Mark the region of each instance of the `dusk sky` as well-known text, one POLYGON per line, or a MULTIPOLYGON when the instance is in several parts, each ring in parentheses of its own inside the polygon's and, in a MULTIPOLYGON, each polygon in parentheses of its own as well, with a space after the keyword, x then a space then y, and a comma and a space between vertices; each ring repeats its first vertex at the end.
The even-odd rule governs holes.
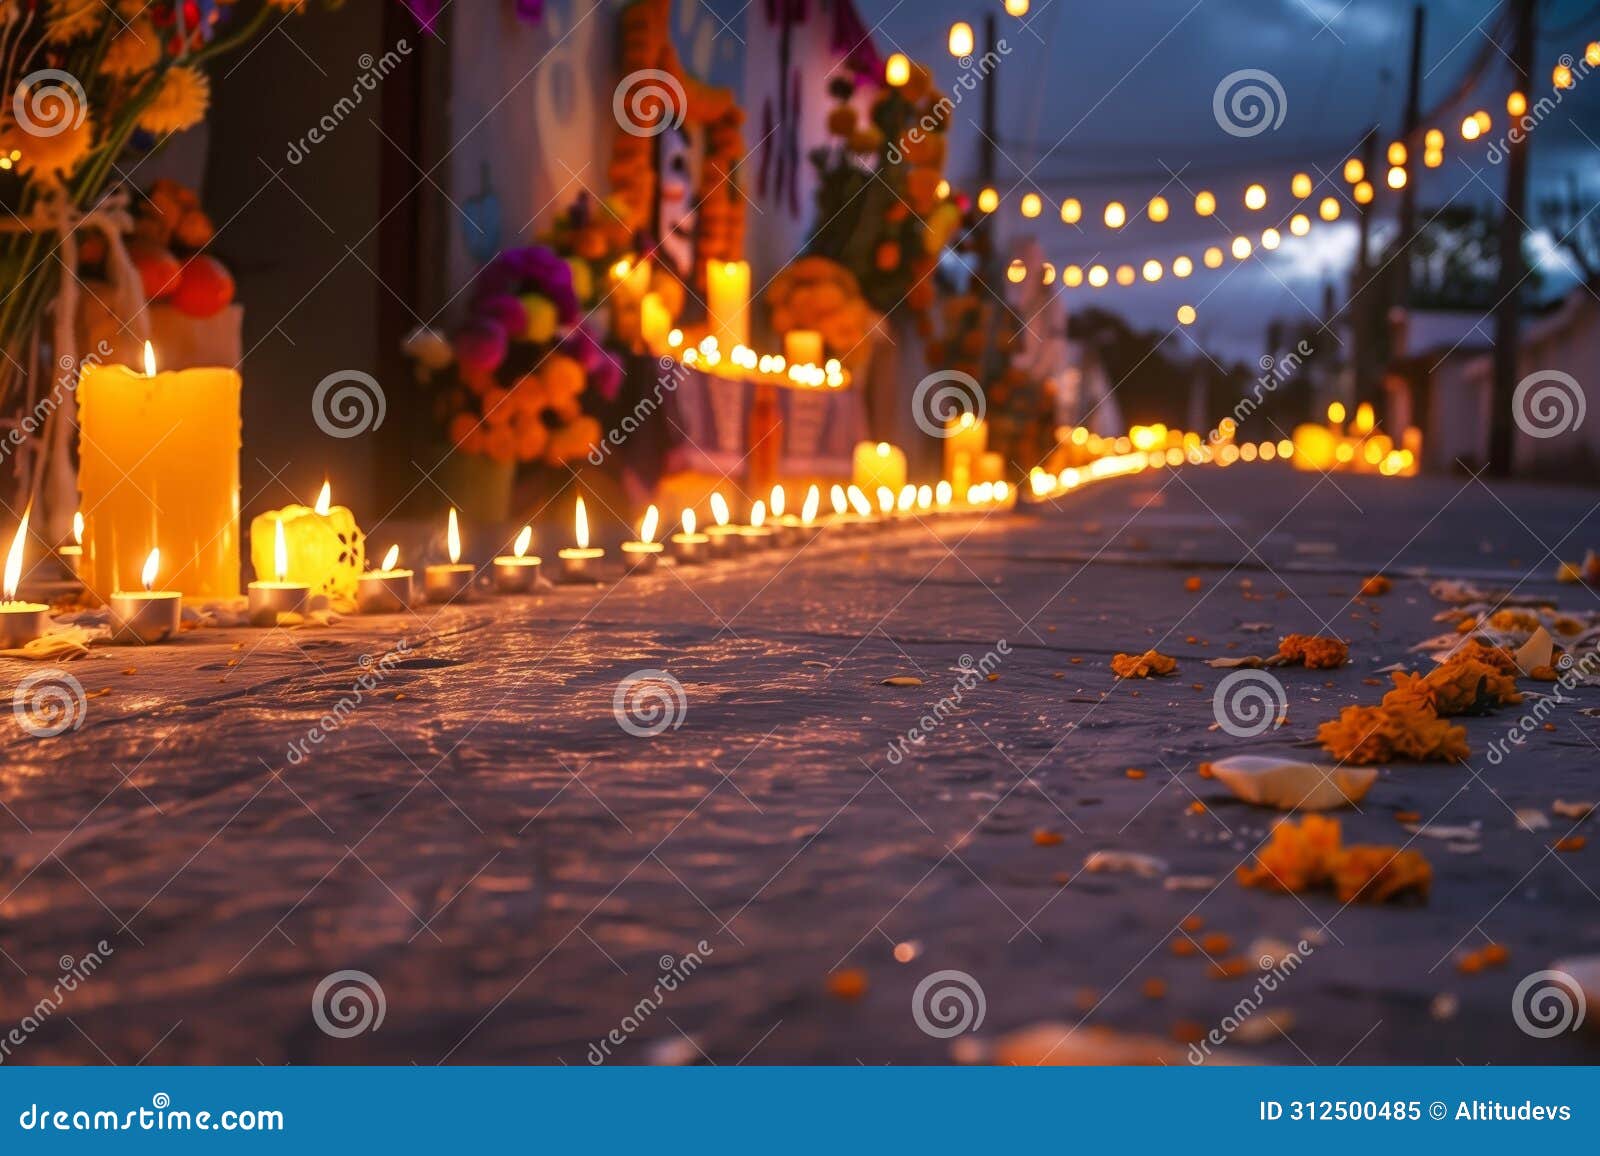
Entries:
MULTIPOLYGON (((1008 48, 995 72, 1000 88, 998 187, 1012 198, 1000 215, 1012 239, 1035 235, 1053 262, 1137 262, 1224 242, 1230 231, 1278 223, 1239 207, 1242 188, 1259 179, 1283 205, 1289 175, 1298 169, 1335 173, 1368 124, 1378 123, 1383 144, 1399 133, 1409 50, 1412 5, 1394 0, 1151 0, 1087 6, 1060 0, 1039 0, 1021 22, 1001 14, 998 29, 1008 48), (1287 101, 1279 127, 1243 140, 1223 132, 1213 115, 1212 96, 1223 76, 1245 68, 1267 71, 1281 83, 1287 101), (1100 206, 1115 196, 1133 206, 1160 192, 1173 203, 1173 216, 1160 226, 1137 220, 1113 238, 1099 223, 1100 206), (1023 222, 1015 199, 1031 189, 1050 202, 1077 195, 1084 201, 1085 225, 1064 226, 1049 208, 1037 222, 1023 222), (1217 219, 1201 221, 1188 208, 1200 187, 1218 194, 1217 219)), ((1202 308, 1195 336, 1218 353, 1253 358, 1269 318, 1303 316, 1320 305, 1322 281, 1332 278, 1343 292, 1354 251, 1355 228, 1348 218, 1285 245, 1269 257, 1202 278, 1090 295, 1086 289, 1068 295, 1069 308, 1092 300, 1147 325, 1168 327, 1176 306, 1190 300, 1202 308)), ((1504 191, 1504 172, 1487 161, 1484 142, 1464 149, 1457 130, 1463 116, 1481 106, 1495 116, 1494 139, 1506 130, 1505 97, 1510 90, 1509 45, 1495 45, 1495 0, 1428 0, 1422 107, 1426 113, 1450 97, 1486 56, 1483 79, 1470 97, 1443 108, 1427 123, 1444 127, 1448 141, 1444 167, 1424 173, 1419 202, 1425 211, 1451 200, 1490 203, 1504 191)), ((1600 92, 1589 94, 1582 79, 1532 135, 1533 199, 1576 173, 1587 197, 1600 190, 1600 92)), ((958 68, 943 45, 952 20, 976 20, 973 5, 957 0, 862 4, 883 48, 934 63, 942 86, 953 84, 958 68)), ((1551 93, 1550 70, 1564 52, 1578 57, 1595 33, 1589 0, 1548 0, 1541 7, 1534 96, 1551 93)), ((958 109, 948 168, 957 187, 976 189, 979 102, 974 94, 958 109)), ((1559 254, 1546 263, 1547 293, 1570 285, 1559 254)), ((1396 197, 1380 194, 1378 221, 1391 221, 1396 197)))

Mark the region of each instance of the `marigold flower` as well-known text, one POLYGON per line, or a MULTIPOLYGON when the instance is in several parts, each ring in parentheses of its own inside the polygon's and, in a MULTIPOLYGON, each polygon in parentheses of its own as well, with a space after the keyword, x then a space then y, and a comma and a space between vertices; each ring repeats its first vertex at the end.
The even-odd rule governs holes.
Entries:
POLYGON ((1342 761, 1357 765, 1370 765, 1398 759, 1453 762, 1465 760, 1469 752, 1464 728, 1445 722, 1425 703, 1403 700, 1378 706, 1353 706, 1345 708, 1338 718, 1321 724, 1317 737, 1325 749, 1342 761))
POLYGON ((1426 898, 1432 879, 1432 867, 1419 852, 1384 846, 1351 846, 1336 856, 1333 877, 1338 899, 1345 903, 1356 901, 1381 903, 1404 894, 1414 892, 1426 898))
POLYGON ((1119 678, 1146 678, 1155 675, 1168 675, 1174 672, 1177 666, 1176 659, 1161 654, 1154 650, 1149 650, 1140 655, 1116 654, 1111 661, 1111 669, 1119 678))
POLYGON ((1341 902, 1384 902, 1410 892, 1426 896, 1432 880, 1432 868, 1420 853, 1387 846, 1365 845, 1342 847, 1339 821, 1312 814, 1297 825, 1288 819, 1277 823, 1269 843, 1257 853, 1255 866, 1240 866, 1236 876, 1242 885, 1285 891, 1298 891, 1332 885, 1341 902))
POLYGON ((208 77, 193 67, 177 65, 167 69, 153 98, 139 115, 137 123, 140 128, 159 136, 189 129, 203 120, 209 107, 210 87, 208 77))
POLYGON ((1336 639, 1300 634, 1290 634, 1279 641, 1278 656, 1292 663, 1300 663, 1310 669, 1327 669, 1339 667, 1348 661, 1349 653, 1347 645, 1336 639))

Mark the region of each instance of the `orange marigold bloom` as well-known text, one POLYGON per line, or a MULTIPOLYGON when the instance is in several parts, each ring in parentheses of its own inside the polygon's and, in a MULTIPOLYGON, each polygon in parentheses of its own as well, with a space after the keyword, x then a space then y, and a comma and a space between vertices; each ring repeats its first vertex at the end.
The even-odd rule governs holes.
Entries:
POLYGON ((1154 675, 1168 675, 1175 671, 1177 664, 1176 659, 1161 654, 1154 650, 1149 650, 1140 655, 1116 654, 1111 661, 1111 669, 1119 678, 1145 678, 1154 675))
POLYGON ((1386 576, 1379 574, 1367 578, 1361 586, 1360 593, 1365 596, 1379 596, 1389 593, 1392 588, 1392 581, 1386 576))
POLYGON ((1338 852, 1341 837, 1339 820, 1309 813, 1299 825, 1285 819, 1275 824, 1269 842, 1257 852, 1255 866, 1246 865, 1238 868, 1237 877, 1242 885, 1289 892, 1301 891, 1322 883, 1329 877, 1332 857, 1338 852))
POLYGON ((1426 898, 1432 879, 1432 867, 1419 852, 1386 846, 1351 846, 1336 857, 1333 874, 1337 897, 1344 903, 1355 901, 1381 903, 1412 891, 1426 898))
POLYGON ((1353 706, 1345 708, 1337 719, 1321 723, 1317 737, 1323 747, 1340 760, 1356 765, 1370 765, 1398 759, 1452 762, 1463 761, 1469 755, 1465 729, 1444 721, 1426 704, 1404 701, 1389 703, 1379 706, 1353 706))
POLYGON ((1348 645, 1336 639, 1300 634, 1290 634, 1279 642, 1278 655, 1292 663, 1299 663, 1311 669, 1323 669, 1339 667, 1349 660, 1348 645))
POLYGON ((1393 676, 1395 687, 1382 701, 1385 706, 1406 709, 1428 708, 1441 717, 1449 717, 1468 712, 1479 706, 1494 706, 1514 704, 1523 701, 1512 676, 1471 654, 1452 659, 1422 676, 1396 672, 1393 676))

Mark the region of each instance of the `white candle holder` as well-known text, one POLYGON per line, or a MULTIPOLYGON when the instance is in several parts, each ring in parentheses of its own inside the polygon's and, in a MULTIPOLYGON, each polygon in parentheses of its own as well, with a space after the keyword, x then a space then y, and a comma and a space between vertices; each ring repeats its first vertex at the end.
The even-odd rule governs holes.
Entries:
POLYGON ((115 637, 118 642, 149 644, 159 642, 175 636, 178 632, 181 615, 181 593, 177 591, 141 591, 137 592, 113 592, 110 601, 115 637))
POLYGON ((604 549, 595 547, 583 548, 571 547, 560 550, 558 554, 559 568, 559 580, 565 584, 577 584, 592 583, 599 580, 594 571, 596 565, 604 555, 604 549))
POLYGON ((758 552, 769 548, 774 545, 774 530, 764 526, 748 526, 739 528, 740 549, 745 552, 758 552))
POLYGON ((701 533, 678 533, 670 537, 670 553, 678 565, 699 565, 706 561, 711 549, 709 536, 701 533))
POLYGON ((707 527, 706 535, 710 540, 710 554, 715 557, 730 557, 742 551, 744 547, 744 543, 740 536, 740 527, 730 525, 715 525, 707 527))
POLYGON ((248 584, 248 617, 251 625, 259 627, 272 627, 277 625, 279 613, 303 613, 310 593, 309 585, 284 581, 274 582, 255 581, 248 584))
POLYGON ((445 564, 427 565, 425 572, 425 592, 428 600, 438 603, 470 600, 475 571, 470 564, 459 563, 445 564))
POLYGON ((656 570, 664 548, 663 544, 658 542, 629 541, 623 543, 621 548, 629 574, 641 575, 650 573, 656 570))
POLYGON ((359 611, 363 613, 398 613, 409 609, 414 597, 414 571, 407 570, 373 571, 362 574, 358 579, 357 602, 359 611))
POLYGON ((496 590, 501 593, 525 593, 535 588, 543 560, 538 556, 504 555, 493 559, 493 573, 496 590))
POLYGON ((10 649, 19 647, 43 635, 50 622, 48 605, 18 601, 0 602, 0 649, 10 649))

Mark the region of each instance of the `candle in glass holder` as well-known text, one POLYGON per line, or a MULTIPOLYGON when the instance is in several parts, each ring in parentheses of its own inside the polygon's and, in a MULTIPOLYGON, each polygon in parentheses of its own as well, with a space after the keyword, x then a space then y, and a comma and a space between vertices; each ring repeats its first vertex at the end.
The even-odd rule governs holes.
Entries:
POLYGON ((743 548, 749 552, 769 548, 773 543, 773 530, 766 525, 766 502, 758 498, 752 505, 749 525, 739 528, 739 535, 743 548))
POLYGON ((726 557, 735 552, 742 544, 739 534, 739 528, 731 524, 731 510, 725 498, 718 492, 713 492, 709 500, 715 524, 707 528, 707 533, 711 540, 711 553, 716 556, 726 557))
POLYGON ((82 511, 75 511, 73 518, 73 542, 59 547, 56 553, 73 577, 79 577, 83 552, 82 544, 83 540, 84 521, 82 511))
POLYGON ((425 566, 425 592, 428 599, 434 602, 447 602, 470 599, 474 573, 473 566, 460 563, 461 543, 457 511, 453 506, 448 515, 447 546, 450 560, 448 564, 438 563, 425 566))
POLYGON ((25 511, 6 558, 0 592, 0 649, 16 648, 41 636, 49 625, 49 609, 48 605, 17 600, 17 593, 22 573, 23 551, 32 507, 25 511))
POLYGON ((540 556, 527 554, 533 535, 532 525, 525 525, 513 542, 513 554, 497 556, 493 561, 495 588, 502 593, 521 593, 534 589, 542 562, 540 556))
POLYGON ((275 523, 273 552, 275 577, 273 581, 259 579, 250 583, 247 590, 249 604, 248 613, 250 624, 257 626, 276 626, 279 613, 302 613, 311 589, 306 583, 287 581, 288 555, 282 520, 275 523))
POLYGON ((854 483, 870 494, 885 486, 896 493, 905 484, 907 475, 907 461, 904 451, 885 442, 860 442, 854 447, 852 478, 854 483))
POLYGON ((408 569, 397 569, 399 545, 391 545, 379 569, 362 574, 358 581, 357 604, 362 613, 394 613, 409 609, 413 598, 413 572, 408 569))
POLYGON ((110 602, 114 638, 121 642, 155 643, 173 636, 179 631, 182 592, 153 589, 160 567, 160 552, 158 548, 150 551, 141 574, 143 591, 129 592, 116 591, 111 594, 110 602))
POLYGON ((693 509, 685 509, 682 516, 682 532, 672 535, 670 542, 672 555, 677 563, 687 565, 698 564, 704 561, 706 553, 710 548, 710 539, 708 535, 696 532, 696 517, 693 509))
POLYGON ((589 546, 589 527, 584 500, 581 495, 576 499, 575 516, 575 535, 576 547, 563 548, 558 553, 561 581, 569 584, 588 583, 598 581, 594 571, 595 564, 604 556, 603 548, 589 546))
POLYGON ((659 511, 653 503, 648 508, 641 523, 639 539, 622 543, 622 550, 630 574, 644 574, 655 570, 664 548, 662 543, 655 541, 659 520, 659 511))
POLYGON ((230 368, 199 368, 157 374, 152 349, 146 344, 145 373, 117 364, 85 365, 78 385, 79 489, 86 516, 81 578, 100 600, 135 584, 154 540, 158 509, 162 539, 168 546, 171 585, 183 594, 199 598, 234 598, 240 592, 239 477, 241 378, 230 368))

